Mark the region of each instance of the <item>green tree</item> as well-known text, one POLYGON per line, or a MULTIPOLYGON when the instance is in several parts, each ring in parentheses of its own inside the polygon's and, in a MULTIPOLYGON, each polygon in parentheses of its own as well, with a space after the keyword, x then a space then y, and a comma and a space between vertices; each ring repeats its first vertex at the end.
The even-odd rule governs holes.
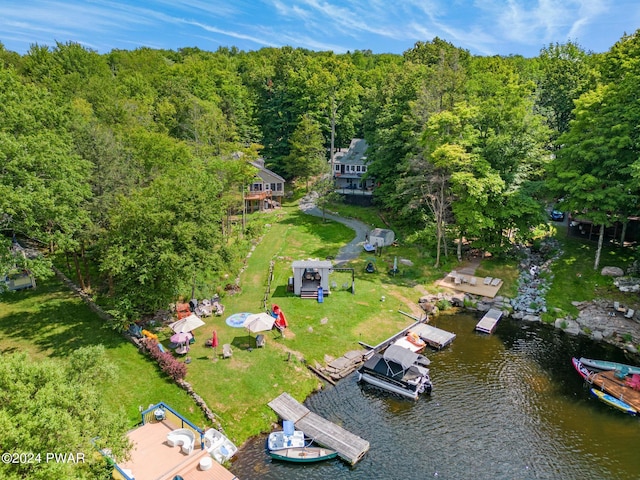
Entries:
POLYGON ((551 142, 554 149, 560 148, 556 143, 557 137, 568 130, 570 122, 573 117, 574 103, 580 96, 594 87, 596 83, 596 76, 588 55, 579 45, 573 42, 568 42, 564 44, 551 44, 541 50, 538 63, 540 70, 537 89, 537 107, 545 118, 552 132, 551 142))
POLYGON ((291 178, 297 178, 306 182, 307 192, 309 188, 309 179, 322 173, 327 169, 324 141, 318 122, 314 121, 309 115, 303 115, 298 126, 294 132, 290 139, 290 153, 285 159, 284 164, 284 168, 291 178))
POLYGON ((630 75, 622 83, 599 87, 583 96, 576 102, 575 118, 569 130, 559 140, 564 147, 558 151, 556 160, 549 166, 552 174, 549 184, 552 190, 564 198, 563 204, 569 211, 580 212, 580 217, 588 219, 601 227, 594 268, 598 269, 605 228, 618 220, 625 221, 629 213, 637 207, 640 191, 637 180, 633 175, 634 164, 637 164, 639 139, 636 126, 640 123, 640 110, 636 105, 635 99, 640 77, 630 75))
POLYGON ((126 415, 105 405, 95 386, 99 383, 115 381, 115 367, 106 360, 104 346, 78 348, 65 362, 48 359, 31 359, 25 354, 2 355, 0 366, 0 431, 3 452, 41 455, 38 461, 0 464, 0 477, 9 480, 27 479, 40 480, 56 478, 93 479, 111 479, 111 470, 95 449, 109 449, 114 457, 123 459, 130 448, 126 435, 126 415), (73 454, 75 462, 46 461, 46 453, 73 454))

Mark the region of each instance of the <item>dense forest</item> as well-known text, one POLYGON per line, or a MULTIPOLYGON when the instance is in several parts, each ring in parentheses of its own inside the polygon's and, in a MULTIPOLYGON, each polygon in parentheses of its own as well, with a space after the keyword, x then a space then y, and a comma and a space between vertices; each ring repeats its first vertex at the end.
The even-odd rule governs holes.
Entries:
MULTIPOLYGON (((546 204, 560 201, 559 208, 580 213, 598 225, 608 225, 638 214, 640 163, 640 38, 636 34, 623 37, 605 54, 593 54, 572 43, 547 45, 536 58, 475 56, 439 38, 419 43, 401 55, 357 51, 339 54, 284 47, 245 52, 229 47, 210 52, 191 47, 173 51, 143 48, 99 54, 72 42, 51 47, 35 45, 23 56, 0 47, 0 228, 8 251, 13 238, 24 239, 74 265, 83 288, 97 290, 113 300, 114 311, 125 320, 163 308, 191 283, 220 278, 240 265, 242 247, 252 233, 228 221, 242 209, 242 192, 257 174, 250 161, 262 156, 268 167, 295 185, 306 183, 328 172, 327 161, 333 148, 347 147, 352 138, 365 138, 369 145, 367 175, 376 182, 375 204, 413 233, 409 239, 442 255, 454 255, 464 237, 473 247, 498 253, 533 236, 532 227, 546 222, 546 204)), ((50 254, 19 261, 42 277, 50 271, 50 254)), ((17 260, 5 254, 4 267, 17 260)))

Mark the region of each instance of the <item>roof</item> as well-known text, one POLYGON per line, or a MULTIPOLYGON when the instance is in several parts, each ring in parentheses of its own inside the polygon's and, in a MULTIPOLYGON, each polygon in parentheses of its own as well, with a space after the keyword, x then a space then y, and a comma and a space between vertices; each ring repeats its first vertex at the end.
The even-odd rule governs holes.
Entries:
POLYGON ((264 167, 264 162, 263 160, 261 161, 251 161, 250 164, 259 169, 259 173, 263 173, 273 177, 278 180, 285 183, 285 179, 272 171, 264 167))
POLYGON ((415 353, 410 350, 397 345, 391 344, 385 351, 383 355, 384 360, 394 362, 399 364, 406 370, 413 365, 414 365, 420 356, 419 354, 415 353))
POLYGON ((395 235, 393 231, 389 229, 376 228, 372 230, 371 229, 369 236, 372 237, 384 237, 382 238, 389 236, 393 237, 395 235))
POLYGON ((292 268, 332 268, 334 264, 330 261, 326 260, 301 260, 292 262, 292 268))
POLYGON ((368 148, 367 140, 361 139, 354 138, 356 139, 352 139, 349 149, 345 154, 339 157, 339 162, 342 164, 365 164, 367 159, 366 155, 366 151, 368 148))

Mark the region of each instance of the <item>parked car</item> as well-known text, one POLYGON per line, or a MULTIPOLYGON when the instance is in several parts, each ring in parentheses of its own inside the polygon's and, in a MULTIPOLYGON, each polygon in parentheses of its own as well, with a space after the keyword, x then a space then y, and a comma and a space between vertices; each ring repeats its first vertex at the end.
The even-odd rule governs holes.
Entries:
POLYGON ((553 221, 563 221, 565 216, 564 212, 557 210, 552 210, 550 217, 553 221))

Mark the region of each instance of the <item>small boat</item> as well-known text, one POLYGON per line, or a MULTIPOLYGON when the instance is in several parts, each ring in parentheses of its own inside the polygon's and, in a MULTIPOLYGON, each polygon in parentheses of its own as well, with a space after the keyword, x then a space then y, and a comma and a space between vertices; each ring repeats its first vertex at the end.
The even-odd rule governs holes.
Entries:
POLYGON ((640 374, 640 366, 634 366, 615 362, 600 360, 590 359, 582 357, 578 360, 586 367, 595 369, 603 371, 614 370, 618 370, 623 371, 629 374, 640 374))
POLYGON ((270 433, 267 442, 267 446, 270 453, 291 448, 303 448, 307 446, 307 440, 303 432, 299 430, 295 430, 294 422, 285 420, 283 422, 283 430, 270 433))
POLYGON ((270 451, 270 456, 274 459, 291 462, 300 463, 309 463, 323 461, 337 457, 338 453, 337 451, 328 449, 321 447, 300 447, 298 448, 287 448, 274 451, 270 451))
POLYGON ((359 368, 358 375, 359 380, 396 394, 413 399, 417 399, 419 395, 425 392, 431 393, 432 385, 428 368, 429 360, 425 357, 401 346, 392 344, 381 354, 376 353, 359 368))
POLYGON ((574 357, 572 359, 573 366, 583 379, 588 380, 591 375, 592 375, 592 372, 586 368, 584 364, 578 359, 574 357))
POLYGON ((637 410, 623 401, 607 393, 597 389, 591 388, 590 390, 592 394, 603 402, 613 407, 626 413, 631 415, 635 415, 638 413, 637 410))

